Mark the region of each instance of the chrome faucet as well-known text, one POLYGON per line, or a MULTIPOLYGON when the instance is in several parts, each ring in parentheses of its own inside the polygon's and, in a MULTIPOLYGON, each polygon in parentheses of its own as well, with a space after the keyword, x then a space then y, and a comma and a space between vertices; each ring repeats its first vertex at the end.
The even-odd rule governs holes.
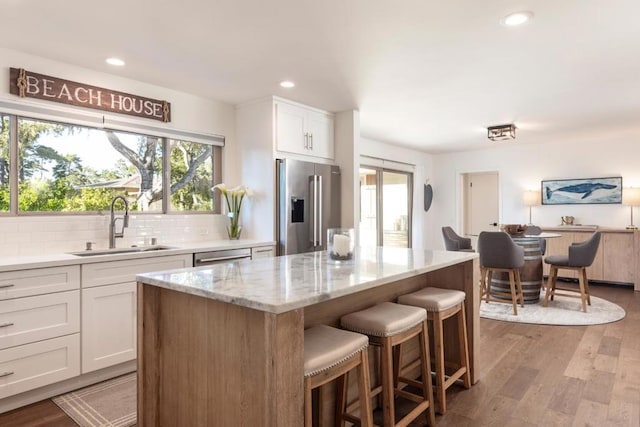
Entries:
POLYGON ((124 238, 124 228, 128 227, 129 219, 129 206, 127 201, 124 196, 118 195, 113 198, 111 202, 110 209, 109 239, 109 248, 115 248, 115 238, 124 238), (115 217, 114 207, 116 202, 118 199, 122 200, 125 205, 125 212, 123 217, 115 217), (115 231, 116 223, 119 219, 123 219, 122 227, 119 233, 115 231))

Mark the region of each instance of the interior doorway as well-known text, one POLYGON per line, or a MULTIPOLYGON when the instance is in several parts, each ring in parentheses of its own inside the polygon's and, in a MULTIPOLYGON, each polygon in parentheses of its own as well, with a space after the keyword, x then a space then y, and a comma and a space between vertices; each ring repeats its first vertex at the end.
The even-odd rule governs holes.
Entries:
POLYGON ((483 231, 499 231, 499 176, 498 172, 480 172, 476 173, 466 173, 462 175, 462 182, 463 192, 462 196, 463 206, 463 227, 462 234, 472 237, 473 247, 477 247, 477 236, 483 231))

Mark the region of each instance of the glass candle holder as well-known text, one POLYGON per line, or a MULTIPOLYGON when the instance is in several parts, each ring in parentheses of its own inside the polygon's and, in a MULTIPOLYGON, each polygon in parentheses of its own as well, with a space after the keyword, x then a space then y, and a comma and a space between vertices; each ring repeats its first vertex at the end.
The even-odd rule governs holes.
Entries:
POLYGON ((331 228, 327 230, 327 251, 329 259, 339 261, 347 261, 353 259, 355 248, 355 230, 352 228, 331 228))

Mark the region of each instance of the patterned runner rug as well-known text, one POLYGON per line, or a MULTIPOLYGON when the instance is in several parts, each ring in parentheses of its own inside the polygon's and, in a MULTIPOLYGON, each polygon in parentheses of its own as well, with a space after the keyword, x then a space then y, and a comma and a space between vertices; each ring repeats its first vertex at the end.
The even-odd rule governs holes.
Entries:
POLYGON ((53 398, 52 401, 57 405, 81 427, 128 427, 136 424, 136 372, 128 374, 53 398))
POLYGON ((543 307, 542 303, 545 293, 541 293, 540 301, 536 304, 525 304, 524 308, 518 305, 518 315, 513 315, 513 305, 497 302, 486 303, 483 299, 480 306, 480 317, 489 319, 524 323, 552 325, 586 325, 610 323, 623 319, 626 314, 624 309, 615 304, 600 298, 591 296, 591 305, 587 305, 587 312, 582 312, 580 299, 557 296, 550 302, 547 307, 543 307))

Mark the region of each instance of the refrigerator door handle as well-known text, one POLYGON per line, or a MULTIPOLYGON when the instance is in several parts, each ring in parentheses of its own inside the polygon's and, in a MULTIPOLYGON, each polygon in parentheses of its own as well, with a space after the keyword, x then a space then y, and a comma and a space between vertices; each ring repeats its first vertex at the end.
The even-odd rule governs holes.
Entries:
POLYGON ((313 192, 312 196, 313 204, 312 208, 313 212, 312 217, 313 225, 312 223, 313 229, 313 237, 312 246, 317 246, 317 232, 318 228, 317 224, 318 218, 318 212, 317 197, 318 193, 317 180, 317 176, 313 174, 312 178, 313 182, 313 192))
POLYGON ((317 178, 318 182, 318 200, 317 204, 318 208, 317 207, 318 217, 318 240, 317 244, 319 247, 323 245, 322 233, 323 229, 323 215, 322 217, 323 209, 323 201, 322 203, 323 195, 322 176, 318 174, 317 178))

